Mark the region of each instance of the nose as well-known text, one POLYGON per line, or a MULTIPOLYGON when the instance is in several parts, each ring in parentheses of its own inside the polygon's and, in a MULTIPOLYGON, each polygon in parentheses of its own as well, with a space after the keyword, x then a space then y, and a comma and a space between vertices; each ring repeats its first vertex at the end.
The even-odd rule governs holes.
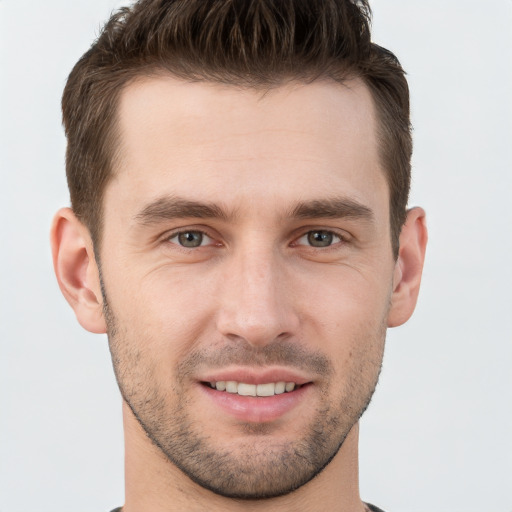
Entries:
POLYGON ((255 347, 262 347, 280 339, 286 339, 298 335, 299 316, 293 305, 293 288, 284 262, 270 249, 251 249, 231 258, 220 286, 220 300, 217 318, 217 328, 222 335, 233 340, 242 340, 255 347))

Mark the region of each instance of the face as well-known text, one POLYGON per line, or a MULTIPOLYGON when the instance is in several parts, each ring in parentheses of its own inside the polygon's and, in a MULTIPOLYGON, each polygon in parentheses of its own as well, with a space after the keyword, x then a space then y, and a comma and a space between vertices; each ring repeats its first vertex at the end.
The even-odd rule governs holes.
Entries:
POLYGON ((342 86, 328 82, 288 85, 264 92, 203 83, 188 84, 164 76, 132 84, 124 91, 120 107, 120 156, 117 172, 105 191, 101 267, 106 316, 115 371, 123 397, 142 427, 171 463, 200 485, 226 497, 257 498, 286 494, 308 482, 330 462, 370 401, 380 372, 394 267, 389 230, 388 188, 377 154, 374 111, 368 90, 356 81, 342 86))

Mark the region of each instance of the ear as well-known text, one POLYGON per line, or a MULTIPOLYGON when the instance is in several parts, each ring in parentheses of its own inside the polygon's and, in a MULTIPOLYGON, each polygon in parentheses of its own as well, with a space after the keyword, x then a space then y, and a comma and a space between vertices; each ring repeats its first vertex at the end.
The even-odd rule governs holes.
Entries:
POLYGON ((106 325, 103 315, 103 303, 98 268, 94 254, 92 241, 88 229, 83 225, 69 208, 63 208, 56 213, 53 222, 50 234, 54 269, 59 286, 64 296, 73 309, 81 326, 92 333, 106 333, 106 325))
POLYGON ((426 215, 424 210, 420 208, 413 208, 407 212, 407 219, 401 231, 399 254, 395 266, 393 282, 393 292, 391 298, 391 305, 388 317, 388 327, 400 326, 410 318, 415 308, 419 291, 424 260, 427 241, 426 215))

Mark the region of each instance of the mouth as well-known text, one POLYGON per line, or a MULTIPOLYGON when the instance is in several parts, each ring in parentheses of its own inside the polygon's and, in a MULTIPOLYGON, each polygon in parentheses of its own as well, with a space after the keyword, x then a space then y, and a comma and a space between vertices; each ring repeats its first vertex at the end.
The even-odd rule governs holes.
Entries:
POLYGON ((206 402, 205 407, 214 407, 217 422, 223 417, 235 419, 244 423, 269 423, 285 417, 294 418, 301 413, 310 401, 314 382, 297 374, 293 371, 281 370, 262 372, 255 372, 243 369, 239 370, 220 372, 216 375, 204 376, 198 383, 206 402))
POLYGON ((290 381, 289 382, 283 381, 256 384, 234 381, 222 381, 202 382, 201 384, 215 390, 235 395, 253 397, 271 397, 275 395, 279 395, 292 392, 307 384, 308 383, 302 384, 290 381))

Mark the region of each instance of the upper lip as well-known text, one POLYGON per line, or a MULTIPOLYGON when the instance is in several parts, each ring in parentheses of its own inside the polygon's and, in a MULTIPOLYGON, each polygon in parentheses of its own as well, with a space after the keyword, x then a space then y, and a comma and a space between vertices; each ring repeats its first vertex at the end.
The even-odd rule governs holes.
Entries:
POLYGON ((209 382, 230 381, 241 382, 249 384, 263 384, 277 382, 293 382, 298 385, 309 383, 312 379, 300 374, 297 370, 284 368, 238 368, 234 369, 229 369, 213 371, 210 373, 206 373, 198 379, 202 382, 209 382))

